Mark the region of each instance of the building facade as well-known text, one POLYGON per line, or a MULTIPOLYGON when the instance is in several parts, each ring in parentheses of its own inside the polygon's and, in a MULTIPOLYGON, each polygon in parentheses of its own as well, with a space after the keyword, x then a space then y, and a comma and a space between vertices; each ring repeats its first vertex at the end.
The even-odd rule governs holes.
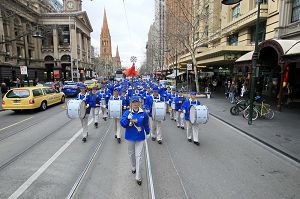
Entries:
POLYGON ((15 82, 17 78, 22 79, 28 79, 32 81, 38 78, 41 81, 53 81, 54 79, 75 80, 82 80, 89 77, 91 73, 86 72, 92 69, 91 60, 91 43, 90 34, 93 30, 86 12, 81 10, 81 0, 64 0, 61 6, 58 1, 49 0, 37 1, 39 0, 27 1, 13 0, 11 1, 5 0, 1 2, 0 33, 2 37, 2 45, 0 49, 0 82, 7 78, 15 82), (20 74, 20 66, 27 65, 28 77, 20 74))

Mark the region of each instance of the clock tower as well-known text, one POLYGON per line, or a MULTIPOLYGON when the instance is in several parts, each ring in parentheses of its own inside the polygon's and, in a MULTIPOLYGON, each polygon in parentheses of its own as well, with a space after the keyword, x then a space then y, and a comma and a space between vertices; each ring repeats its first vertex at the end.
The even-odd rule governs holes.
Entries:
POLYGON ((65 12, 71 12, 82 11, 82 0, 63 0, 64 13, 65 12))

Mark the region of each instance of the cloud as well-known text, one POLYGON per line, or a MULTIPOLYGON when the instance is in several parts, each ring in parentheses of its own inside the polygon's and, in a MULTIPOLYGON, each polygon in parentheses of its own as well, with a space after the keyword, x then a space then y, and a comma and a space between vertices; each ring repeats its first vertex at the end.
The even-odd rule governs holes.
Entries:
POLYGON ((96 52, 100 50, 100 36, 102 25, 104 7, 106 10, 109 28, 112 40, 112 54, 115 55, 117 45, 119 46, 119 50, 123 66, 127 67, 131 65, 130 60, 130 56, 136 56, 138 60, 137 66, 140 66, 145 59, 145 49, 150 25, 153 23, 154 15, 154 0, 124 0, 128 21, 127 23, 124 7, 123 0, 95 0, 91 1, 83 1, 83 10, 87 11, 87 13, 92 24, 94 32, 91 35, 91 44, 96 48, 96 52))

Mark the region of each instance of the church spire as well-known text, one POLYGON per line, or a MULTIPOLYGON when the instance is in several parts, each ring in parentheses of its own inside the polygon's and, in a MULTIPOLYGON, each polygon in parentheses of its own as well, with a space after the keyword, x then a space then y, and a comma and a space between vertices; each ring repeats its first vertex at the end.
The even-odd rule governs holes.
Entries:
POLYGON ((104 14, 102 28, 101 34, 109 34, 108 22, 107 21, 106 10, 104 7, 104 14))
POLYGON ((119 58, 120 57, 119 54, 118 46, 117 44, 116 54, 116 58, 119 58))

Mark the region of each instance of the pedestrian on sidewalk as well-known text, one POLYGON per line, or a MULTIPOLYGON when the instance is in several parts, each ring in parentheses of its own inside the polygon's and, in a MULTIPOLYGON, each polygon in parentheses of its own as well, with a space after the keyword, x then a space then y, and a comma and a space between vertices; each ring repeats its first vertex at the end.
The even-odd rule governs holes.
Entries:
POLYGON ((7 92, 8 90, 6 83, 2 83, 1 85, 1 89, 2 97, 2 99, 7 92))
POLYGON ((199 105, 201 104, 199 100, 196 99, 196 92, 191 92, 190 94, 190 98, 188 99, 186 99, 181 108, 183 112, 185 115, 186 126, 187 134, 187 138, 189 142, 192 142, 192 138, 194 143, 194 144, 199 145, 199 124, 192 124, 190 121, 190 107, 193 105, 199 105))
POLYGON ((150 133, 149 120, 148 114, 140 107, 140 100, 138 96, 133 96, 131 99, 131 109, 126 111, 123 115, 120 123, 123 128, 125 128, 125 138, 128 142, 128 153, 132 168, 132 173, 135 174, 135 178, 138 185, 142 185, 142 175, 143 161, 144 141, 149 134, 150 133))

